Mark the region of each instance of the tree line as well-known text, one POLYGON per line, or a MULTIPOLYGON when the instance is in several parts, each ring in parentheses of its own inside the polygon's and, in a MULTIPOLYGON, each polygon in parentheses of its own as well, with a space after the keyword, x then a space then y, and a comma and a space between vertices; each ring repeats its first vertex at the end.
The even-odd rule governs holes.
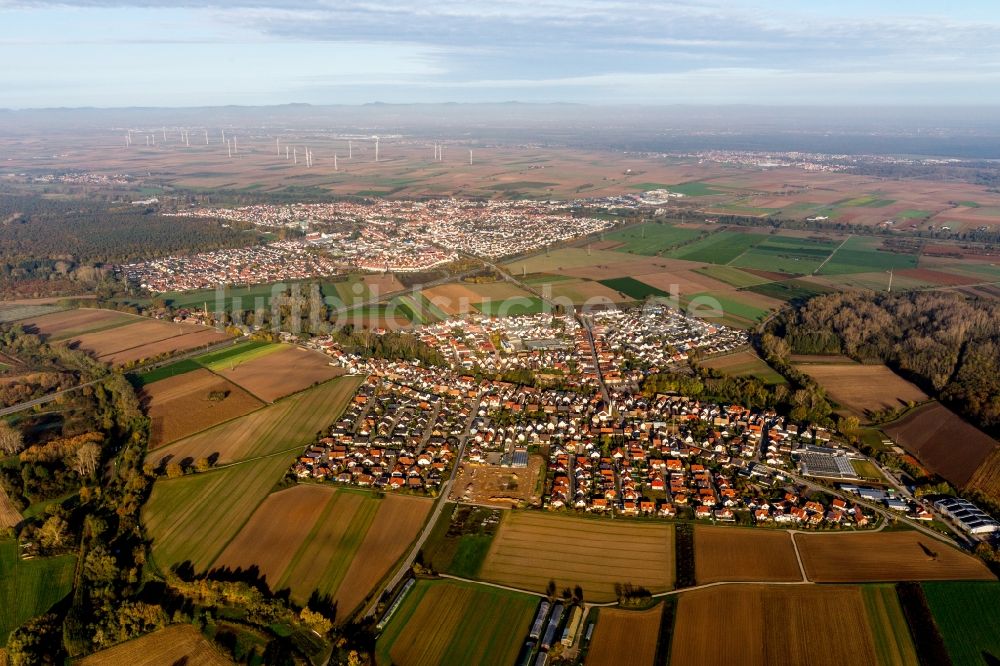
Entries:
POLYGON ((781 359, 791 354, 844 354, 862 363, 884 363, 954 409, 975 424, 993 434, 1000 434, 1000 303, 981 299, 968 299, 959 294, 942 292, 912 292, 892 294, 863 291, 854 291, 817 296, 798 309, 785 311, 771 322, 770 337, 765 336, 772 356, 781 359))

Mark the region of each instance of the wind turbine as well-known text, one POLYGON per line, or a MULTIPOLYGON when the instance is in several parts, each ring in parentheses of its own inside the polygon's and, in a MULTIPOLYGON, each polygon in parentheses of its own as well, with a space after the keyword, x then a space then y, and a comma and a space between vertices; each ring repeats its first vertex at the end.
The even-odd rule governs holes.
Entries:
POLYGON ((379 138, 377 135, 373 137, 375 142, 375 162, 377 163, 379 160, 379 138))
POLYGON ((204 130, 205 138, 205 145, 209 145, 209 140, 208 133, 207 129, 204 130))

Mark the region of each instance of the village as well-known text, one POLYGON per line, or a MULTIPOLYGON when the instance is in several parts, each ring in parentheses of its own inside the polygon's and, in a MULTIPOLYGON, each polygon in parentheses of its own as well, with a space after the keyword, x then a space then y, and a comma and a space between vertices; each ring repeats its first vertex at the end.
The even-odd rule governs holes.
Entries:
POLYGON ((255 205, 239 208, 201 208, 163 215, 181 215, 247 223, 266 229, 286 227, 300 232, 302 236, 255 246, 200 253, 190 256, 171 256, 116 267, 116 273, 130 284, 155 293, 213 288, 223 285, 246 285, 334 276, 356 271, 407 273, 432 270, 455 261, 464 253, 493 259, 525 252, 609 228, 613 223, 601 219, 572 217, 565 210, 565 205, 540 202, 470 202, 453 200, 425 202, 377 200, 363 204, 346 202, 325 204, 255 205))
POLYGON ((546 510, 768 526, 796 526, 826 529, 873 527, 887 510, 922 522, 933 519, 927 508, 886 488, 865 485, 850 464, 862 455, 837 441, 829 430, 791 422, 773 411, 673 394, 642 394, 640 375, 682 361, 690 350, 732 349, 747 342, 725 326, 701 331, 662 313, 606 317, 591 342, 583 326, 569 316, 547 315, 456 321, 419 330, 421 339, 445 352, 451 368, 428 368, 416 363, 362 357, 345 351, 331 338, 313 338, 305 344, 329 355, 333 363, 366 378, 344 415, 317 444, 309 446, 292 470, 301 479, 437 496, 449 476, 457 479, 450 496, 455 501, 495 501, 500 507, 531 506, 546 510), (682 351, 677 357, 649 356, 614 341, 630 338, 622 327, 679 334, 669 343, 682 351), (582 362, 597 353, 603 367, 635 367, 605 396, 599 374, 582 362), (517 369, 561 374, 558 384, 503 381, 502 374, 517 369), (497 476, 526 479, 517 490, 478 487, 495 482, 497 476), (650 326, 649 315, 672 322, 650 326), (528 344, 538 340, 553 341, 538 347, 528 344), (542 493, 531 493, 537 481, 542 493))
POLYGON ((425 201, 374 199, 363 202, 305 203, 285 205, 255 205, 238 208, 198 208, 175 213, 181 215, 250 223, 265 228, 285 227, 316 232, 340 231, 350 228, 364 228, 366 237, 372 231, 401 239, 431 239, 443 248, 493 259, 529 251, 572 238, 599 232, 612 226, 611 222, 596 218, 577 218, 570 215, 566 202, 522 201, 471 201, 452 199, 425 201))

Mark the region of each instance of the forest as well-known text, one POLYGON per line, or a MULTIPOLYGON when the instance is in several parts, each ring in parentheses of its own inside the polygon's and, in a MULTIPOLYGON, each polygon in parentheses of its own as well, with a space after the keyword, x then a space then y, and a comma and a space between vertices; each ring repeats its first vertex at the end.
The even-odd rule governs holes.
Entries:
POLYGON ((0 295, 61 294, 92 287, 106 279, 111 265, 165 255, 251 245, 259 242, 259 237, 249 227, 196 218, 160 216, 155 206, 135 206, 128 204, 112 204, 96 201, 50 199, 34 196, 0 195, 0 295), (30 285, 32 292, 24 294, 24 285, 30 285))
POLYGON ((784 312, 771 322, 771 332, 780 340, 770 343, 772 357, 793 354, 845 354, 861 362, 882 362, 920 386, 924 391, 947 404, 975 424, 994 435, 1000 433, 1000 302, 967 299, 958 294, 939 292, 914 292, 895 294, 856 291, 818 296, 796 310, 784 312))

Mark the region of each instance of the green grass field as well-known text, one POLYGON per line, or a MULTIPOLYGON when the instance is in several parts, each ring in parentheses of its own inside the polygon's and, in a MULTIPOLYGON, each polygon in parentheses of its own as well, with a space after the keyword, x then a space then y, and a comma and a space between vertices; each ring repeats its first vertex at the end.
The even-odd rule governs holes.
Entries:
POLYGON ((875 195, 867 195, 844 201, 838 204, 845 207, 861 207, 878 208, 888 206, 896 202, 895 200, 887 199, 882 199, 875 195))
POLYGON ((458 547, 447 570, 450 574, 466 578, 476 578, 493 540, 493 535, 478 535, 470 534, 462 536, 459 540, 458 547))
POLYGON ((739 352, 707 359, 700 364, 706 367, 716 369, 726 375, 733 376, 745 376, 754 377, 766 384, 771 385, 783 384, 787 383, 784 377, 752 352, 739 352))
POLYGON ((733 266, 795 274, 809 274, 816 270, 821 264, 837 247, 837 243, 798 238, 774 236, 754 246, 731 262, 733 266))
POLYGON ((667 224, 649 223, 629 228, 605 235, 605 240, 618 241, 625 244, 614 251, 626 252, 650 256, 682 244, 699 237, 703 232, 696 229, 682 228, 667 224))
POLYGON ((253 341, 235 345, 219 351, 195 357, 194 360, 202 366, 214 371, 232 368, 250 360, 264 356, 282 349, 282 345, 260 341, 253 341))
POLYGON ((868 585, 861 588, 878 659, 881 666, 905 666, 918 663, 917 653, 904 615, 898 599, 894 585, 868 585))
POLYGON ((490 316, 513 316, 543 313, 546 305, 541 298, 532 296, 530 297, 518 297, 514 299, 495 299, 475 304, 474 307, 484 314, 490 316))
POLYGON ((823 275, 831 275, 857 273, 864 273, 904 268, 916 268, 918 261, 917 255, 882 252, 875 249, 881 244, 880 240, 854 236, 850 238, 838 249, 833 254, 819 272, 823 275))
POLYGON ((135 376, 135 381, 139 387, 145 386, 161 380, 180 375, 202 368, 206 368, 216 371, 230 368, 252 359, 281 349, 281 345, 260 341, 242 342, 218 351, 212 352, 188 359, 183 359, 135 376))
POLYGON ((162 366, 141 374, 135 375, 135 383, 140 387, 148 385, 161 380, 180 375, 202 368, 201 365, 192 359, 184 359, 173 363, 162 366))
POLYGON ((611 279, 599 280, 599 283, 624 294, 629 297, 638 300, 643 300, 651 296, 656 296, 667 297, 669 294, 657 288, 630 277, 612 278, 611 279))
POLYGON ((721 294, 720 292, 702 292, 692 296, 691 300, 696 298, 707 299, 713 299, 718 302, 724 313, 752 321, 754 321, 764 316, 769 311, 767 310, 739 300, 737 294, 733 297, 721 294))
POLYGON ((873 463, 867 460, 853 459, 851 463, 854 470, 858 475, 865 479, 883 482, 886 480, 873 463))
POLYGON ((808 282, 793 279, 779 282, 775 282, 749 287, 750 291, 784 301, 809 298, 816 295, 830 292, 831 290, 825 287, 808 282))
POLYGON ((211 312, 266 308, 270 307, 271 298, 278 293, 282 293, 290 283, 269 283, 264 284, 245 286, 233 286, 222 289, 208 289, 185 292, 168 292, 158 295, 174 308, 203 309, 206 305, 211 312))
POLYGON ((905 220, 909 220, 926 218, 932 215, 934 211, 915 209, 908 209, 896 214, 896 217, 905 220))
POLYGON ((0 541, 0 644, 6 644, 9 633, 34 616, 42 614, 66 596, 71 591, 76 558, 71 555, 48 558, 39 558, 23 561, 19 558, 17 541, 10 539, 0 541))
POLYGON ((985 666, 996 663, 1000 656, 1000 582, 932 582, 923 584, 924 592, 951 659, 956 666, 972 665, 985 666), (984 654, 990 655, 990 659, 985 658, 984 654))
POLYGON ((368 300, 372 295, 369 285, 363 281, 363 276, 357 275, 352 275, 342 280, 321 283, 320 289, 326 303, 333 306, 350 305, 368 300))
POLYGON ((755 275, 731 266, 719 265, 709 265, 695 269, 695 272, 702 274, 730 285, 739 288, 743 288, 771 282, 771 280, 755 275))
POLYGON ((458 581, 439 581, 417 580, 376 643, 376 663, 380 666, 394 664, 476 664, 482 666, 507 666, 514 663, 539 602, 534 596, 458 581))
POLYGON ((673 258, 717 264, 727 264, 735 259, 755 245, 766 240, 767 236, 759 234, 723 231, 694 242, 667 254, 673 258))

